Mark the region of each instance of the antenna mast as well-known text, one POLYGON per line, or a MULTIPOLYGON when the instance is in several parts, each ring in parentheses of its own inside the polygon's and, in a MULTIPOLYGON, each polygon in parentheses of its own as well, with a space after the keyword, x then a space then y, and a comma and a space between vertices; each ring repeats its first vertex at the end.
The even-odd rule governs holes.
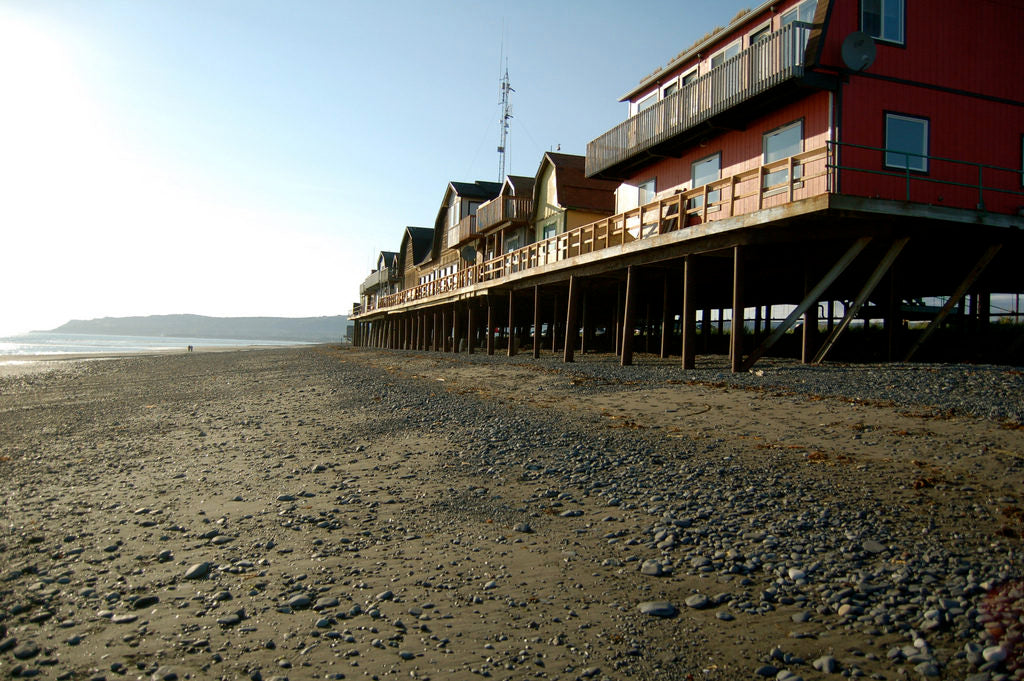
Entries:
POLYGON ((501 99, 502 114, 500 124, 500 143, 497 148, 499 159, 499 172, 498 181, 503 182, 505 178, 506 166, 506 155, 508 147, 509 122, 512 117, 512 111, 509 96, 514 90, 510 85, 507 63, 506 59, 504 74, 501 78, 499 88, 501 99))

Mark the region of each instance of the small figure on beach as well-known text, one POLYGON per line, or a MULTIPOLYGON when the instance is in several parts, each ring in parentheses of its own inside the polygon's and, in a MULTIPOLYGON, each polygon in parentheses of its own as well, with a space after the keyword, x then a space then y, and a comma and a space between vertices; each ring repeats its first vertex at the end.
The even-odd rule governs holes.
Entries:
POLYGON ((193 347, 192 345, 188 345, 187 347, 187 351, 189 352, 193 352, 193 347))

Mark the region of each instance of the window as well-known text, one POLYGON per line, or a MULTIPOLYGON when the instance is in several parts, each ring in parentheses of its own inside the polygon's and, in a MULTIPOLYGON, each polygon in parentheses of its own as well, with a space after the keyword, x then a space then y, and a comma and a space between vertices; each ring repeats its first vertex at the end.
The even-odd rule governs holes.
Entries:
MULTIPOLYGON (((696 189, 716 180, 720 179, 721 163, 721 154, 717 153, 711 156, 693 163, 691 171, 692 183, 692 188, 696 189)), ((709 205, 720 200, 720 191, 716 190, 708 193, 709 205)), ((698 207, 703 205, 703 196, 694 196, 690 203, 691 207, 698 207)))
POLYGON ((642 206, 653 201, 655 197, 656 185, 655 179, 651 179, 638 185, 638 202, 640 206, 642 206))
POLYGON ((769 23, 750 34, 749 42, 752 45, 756 43, 769 38, 771 34, 771 24, 769 23))
POLYGON ((662 99, 666 98, 678 91, 679 85, 679 80, 674 80, 663 88, 662 93, 662 99))
POLYGON ((711 68, 715 68, 719 66, 729 59, 739 54, 741 46, 741 42, 738 40, 711 57, 711 68))
POLYGON ((655 92, 650 94, 641 100, 637 104, 637 113, 641 112, 649 108, 658 102, 658 94, 659 93, 655 92))
POLYGON ((781 26, 785 26, 795 21, 807 23, 812 23, 813 21, 816 8, 816 0, 806 0, 782 15, 781 26))
MULTIPOLYGON (((766 164, 788 158, 803 151, 802 121, 797 121, 777 129, 764 135, 763 146, 764 150, 763 161, 766 164)), ((788 181, 788 168, 784 168, 766 174, 764 178, 764 187, 768 188, 788 181)), ((799 168, 795 168, 795 180, 801 176, 799 168)))
POLYGON ((896 114, 886 114, 885 143, 885 166, 889 168, 907 169, 920 172, 928 172, 928 120, 896 114))
POLYGON ((546 239, 555 236, 557 233, 557 228, 558 224, 557 219, 545 224, 542 228, 542 239, 546 239))
POLYGON ((698 76, 698 68, 695 67, 690 71, 682 75, 680 79, 681 86, 684 86, 696 80, 698 76))
POLYGON ((861 30, 879 40, 897 44, 903 44, 905 39, 904 30, 904 21, 905 11, 904 0, 861 0, 861 30))

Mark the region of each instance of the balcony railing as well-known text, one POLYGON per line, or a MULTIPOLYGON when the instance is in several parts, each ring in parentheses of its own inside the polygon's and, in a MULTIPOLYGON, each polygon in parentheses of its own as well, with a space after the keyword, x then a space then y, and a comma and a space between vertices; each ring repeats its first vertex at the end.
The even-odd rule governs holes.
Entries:
POLYGON ((580 227, 461 270, 445 277, 371 301, 362 309, 364 313, 433 297, 603 250, 612 256, 625 245, 722 219, 743 215, 828 193, 836 193, 841 174, 844 195, 931 204, 936 190, 943 196, 935 205, 1013 214, 1024 201, 1024 193, 1019 186, 1021 170, 930 156, 925 157, 937 176, 922 176, 904 171, 878 170, 890 150, 847 143, 828 142, 825 146, 772 162, 580 227), (871 184, 857 184, 856 178, 875 178, 871 184))
POLYGON ((477 230, 482 232, 501 223, 526 223, 531 219, 533 211, 533 198, 527 198, 500 196, 481 205, 477 211, 477 230))
POLYGON ((476 215, 470 215, 461 219, 459 223, 449 228, 448 235, 448 247, 453 248, 458 246, 474 237, 478 232, 476 215))
POLYGON ((671 138, 787 80, 803 75, 803 60, 811 24, 792 22, 746 49, 656 104, 638 113, 588 144, 586 155, 586 175, 592 176, 671 138))

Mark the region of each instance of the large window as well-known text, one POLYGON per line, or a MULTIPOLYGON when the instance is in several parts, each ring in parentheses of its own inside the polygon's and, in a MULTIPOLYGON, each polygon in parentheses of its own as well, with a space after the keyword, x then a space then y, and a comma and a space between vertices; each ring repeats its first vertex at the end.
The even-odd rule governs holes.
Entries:
POLYGON ((806 0, 783 14, 781 20, 781 25, 785 26, 795 21, 807 23, 813 23, 817 0, 806 0))
POLYGON ((920 172, 928 172, 928 120, 926 119, 896 114, 887 114, 885 129, 885 166, 890 168, 907 169, 920 172))
POLYGON ((739 54, 741 47, 741 42, 738 40, 731 44, 711 57, 710 65, 713 69, 721 65, 729 59, 739 54))
POLYGON ((861 0, 861 30, 879 40, 899 44, 903 44, 905 40, 905 29, 904 25, 905 11, 904 0, 861 0))
MULTIPOLYGON (((717 153, 692 164, 692 188, 696 189, 720 179, 721 165, 721 154, 717 153)), ((709 205, 720 200, 720 190, 709 192, 708 197, 709 205)), ((694 196, 690 203, 691 207, 699 207, 703 205, 703 196, 694 196)))
POLYGON ((656 190, 656 183, 655 179, 650 179, 638 185, 638 205, 642 206, 654 201, 656 190))
MULTIPOLYGON (((796 121, 765 134, 763 140, 763 162, 767 164, 784 159, 802 152, 803 148, 802 121, 796 121)), ((763 186, 766 188, 788 182, 788 167, 766 173, 763 186)), ((800 167, 795 167, 795 179, 800 177, 800 167)))

